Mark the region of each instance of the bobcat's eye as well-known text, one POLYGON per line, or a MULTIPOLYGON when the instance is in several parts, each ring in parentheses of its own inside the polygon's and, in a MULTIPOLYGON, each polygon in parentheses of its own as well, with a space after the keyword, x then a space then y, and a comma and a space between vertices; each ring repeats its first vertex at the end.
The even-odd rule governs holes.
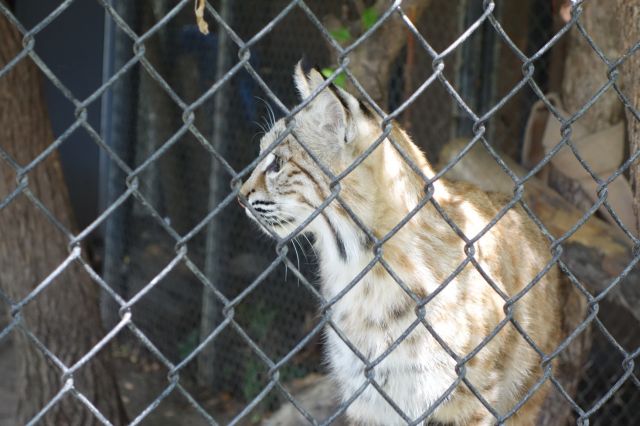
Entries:
POLYGON ((273 159, 269 165, 267 166, 266 171, 268 173, 275 173, 279 172, 282 165, 282 159, 278 156, 274 154, 273 159))

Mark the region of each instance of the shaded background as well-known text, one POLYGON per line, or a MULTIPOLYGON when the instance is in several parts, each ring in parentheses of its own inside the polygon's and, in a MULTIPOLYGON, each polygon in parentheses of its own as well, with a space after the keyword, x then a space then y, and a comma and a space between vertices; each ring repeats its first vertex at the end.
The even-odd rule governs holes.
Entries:
MULTIPOLYGON (((168 141, 174 142, 157 160, 142 169, 138 177, 146 204, 132 199, 116 210, 89 241, 94 263, 107 282, 126 300, 150 282, 175 256, 175 240, 157 220, 162 220, 183 236, 201 224, 210 211, 229 195, 231 175, 190 133, 178 135, 183 125, 182 110, 167 90, 137 63, 121 76, 116 84, 89 107, 89 122, 132 169, 141 166, 168 141)), ((76 2, 37 36, 36 51, 78 99, 84 99, 135 55, 131 41, 96 2, 76 2)), ((174 364, 181 361, 222 322, 222 303, 188 268, 179 265, 132 308, 135 322, 174 364)), ((212 33, 205 37, 196 30, 191 9, 186 7, 146 42, 146 57, 178 97, 188 104, 199 98, 238 57, 238 47, 223 36, 210 18, 212 33)), ((228 299, 236 298, 276 257, 273 244, 253 227, 234 203, 230 203, 189 241, 189 256, 228 299)), ((274 361, 281 359, 318 323, 315 299, 293 275, 278 267, 236 306, 234 317, 254 342, 274 361)), ((262 390, 269 378, 266 365, 238 332, 228 327, 186 368, 187 384, 223 418, 235 414, 262 390)), ((244 70, 195 111, 195 127, 211 142, 234 170, 242 170, 258 153, 259 125, 268 115, 268 96, 244 70)), ((445 74, 469 105, 479 114, 487 111, 522 78, 521 63, 487 24, 468 39, 447 61, 445 74)), ((295 9, 252 49, 252 64, 271 89, 289 107, 297 102, 291 79, 292 66, 303 56, 311 63, 331 66, 331 56, 320 33, 300 10, 295 9)), ((70 135, 59 150, 79 227, 84 228, 125 191, 125 175, 82 130, 70 135)), ((427 89, 399 120, 435 163, 440 148, 453 137, 471 135, 471 123, 438 83, 427 89)), ((527 0, 519 2, 500 2, 495 13, 519 48, 528 55, 539 49, 556 32, 548 0, 527 0)), ((483 12, 481 2, 434 0, 417 27, 437 51, 444 49, 483 12)), ((488 121, 488 141, 513 158, 519 157, 525 122, 535 96, 526 86, 488 121)), ((134 337, 119 336, 116 349, 130 387, 145 388, 151 401, 160 391, 166 373, 134 337)), ((254 35, 289 3, 283 0, 255 1, 212 3, 244 41, 254 35)), ((432 59, 419 48, 406 48, 398 60, 389 87, 389 108, 397 106, 430 75, 432 59)), ((620 377, 619 364, 605 340, 596 336, 586 376, 592 379, 582 387, 579 404, 591 405, 620 377)), ((137 34, 142 34, 166 16, 174 4, 169 1, 116 1, 112 4, 137 34)), ((595 424, 638 424, 638 393, 623 388, 591 421, 595 424)), ((292 358, 280 375, 284 383, 323 371, 320 339, 314 339, 292 358)), ((61 135, 75 119, 73 105, 47 80, 46 93, 54 134, 61 135)), ((544 91, 557 91, 562 75, 554 56, 562 55, 562 43, 537 62, 535 79, 544 91)), ((15 2, 16 17, 29 29, 58 5, 49 2, 27 0, 15 2)), ((297 254, 291 247, 290 256, 310 281, 315 282, 315 260, 303 240, 297 254)), ((602 319, 621 342, 638 345, 638 332, 624 328, 625 318, 611 315, 602 319)), ((308 2, 317 16, 341 15, 342 1, 308 2)), ((105 296, 101 305, 103 318, 108 327, 118 319, 116 306, 105 296)), ((144 421, 153 425, 175 407, 164 407, 144 421)), ((271 411, 281 403, 275 395, 265 400, 259 411, 271 411)), ((129 401, 133 411, 149 401, 129 401)), ((602 313, 614 312, 603 303, 602 313)))

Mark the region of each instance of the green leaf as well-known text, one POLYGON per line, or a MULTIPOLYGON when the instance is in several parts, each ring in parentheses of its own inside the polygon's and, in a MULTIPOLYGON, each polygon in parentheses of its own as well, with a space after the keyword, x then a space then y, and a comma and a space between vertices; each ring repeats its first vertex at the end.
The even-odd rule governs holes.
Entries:
POLYGON ((373 7, 369 7, 364 10, 361 18, 363 27, 365 31, 369 29, 375 24, 378 19, 378 14, 377 10, 373 7))
POLYGON ((334 83, 335 84, 340 87, 344 89, 345 87, 346 79, 346 75, 343 73, 341 73, 335 78, 334 83))
POLYGON ((330 31, 331 36, 337 41, 340 43, 344 43, 349 41, 351 39, 351 35, 347 27, 341 27, 330 31))
POLYGON ((322 68, 321 71, 322 75, 326 78, 329 78, 334 72, 335 71, 331 68, 322 68))
MULTIPOLYGON (((346 75, 345 74, 341 72, 333 81, 334 84, 342 88, 345 88, 346 79, 346 75)), ((334 74, 335 70, 331 68, 324 68, 320 70, 322 74, 326 79, 330 77, 334 74)))

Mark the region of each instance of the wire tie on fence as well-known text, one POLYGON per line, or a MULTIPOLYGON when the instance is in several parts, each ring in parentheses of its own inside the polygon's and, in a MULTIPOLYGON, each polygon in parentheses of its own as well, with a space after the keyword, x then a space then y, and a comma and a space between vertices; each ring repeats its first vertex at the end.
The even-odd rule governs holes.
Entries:
POLYGON ((589 426, 589 418, 587 417, 579 417, 577 420, 577 426, 589 426))
POLYGON ((76 249, 79 253, 78 256, 79 258, 82 250, 81 241, 83 240, 77 240, 73 239, 69 244, 67 248, 70 253, 74 252, 76 249))
MULTIPOLYGON (((243 184, 242 179, 239 175, 236 174, 230 181, 230 187, 234 192, 235 190, 240 197, 240 191, 242 184, 243 184)), ((247 201, 246 198, 242 201, 247 201)))
POLYGON ((624 64, 624 62, 620 62, 622 63, 616 63, 612 64, 607 72, 607 78, 611 81, 615 81, 617 80, 619 76, 619 72, 618 68, 619 66, 624 64))
POLYGON ((75 387, 74 378, 74 373, 70 371, 66 370, 61 376, 61 381, 66 384, 65 385, 68 389, 72 389, 75 387))
POLYGON ((432 69, 437 72, 442 72, 445 68, 444 58, 440 56, 435 56, 432 62, 432 69))
POLYGON ((553 357, 551 357, 547 354, 543 354, 545 355, 542 357, 540 365, 545 371, 546 372, 547 370, 552 368, 552 365, 553 357))
POLYGON ((525 189, 524 184, 526 183, 519 179, 518 180, 515 184, 514 189, 514 198, 512 199, 516 200, 516 202, 521 200, 524 194, 525 189))
POLYGON ((22 311, 22 307, 17 304, 12 304, 10 307, 10 314, 13 319, 14 319, 16 324, 20 324, 23 320, 22 311))
POLYGON ((469 258, 474 258, 474 257, 476 250, 473 242, 469 242, 465 244, 464 248, 464 252, 467 256, 469 258))
POLYGON ((278 257, 282 257, 287 255, 289 250, 288 245, 289 240, 285 239, 278 239, 275 250, 278 255, 278 257))
POLYGON ((183 111, 182 118, 183 123, 188 126, 192 125, 195 121, 195 113, 189 108, 188 108, 183 111))
POLYGON ((86 106, 85 107, 82 103, 75 109, 74 114, 75 118, 76 116, 76 122, 79 121, 84 123, 88 120, 87 119, 88 114, 86 106))
POLYGON ((28 174, 25 173, 23 168, 22 168, 15 170, 16 176, 16 182, 18 187, 22 187, 27 188, 29 184, 29 179, 28 174))
POLYGON ((466 362, 464 358, 461 358, 456 364, 454 368, 454 370, 459 379, 464 379, 466 376, 466 370, 467 372, 466 366, 466 362))
POLYGON ((423 300, 422 298, 420 302, 421 303, 420 305, 416 305, 415 312, 415 314, 418 320, 422 321, 426 321, 426 309, 425 307, 427 302, 425 300, 425 304, 422 304, 423 300))
POLYGON ((146 52, 146 48, 144 44, 145 43, 140 43, 137 41, 136 41, 133 46, 133 51, 136 56, 138 56, 143 57, 146 52))
POLYGON ((235 314, 235 306, 227 305, 225 305, 222 310, 222 313, 225 318, 229 319, 233 319, 235 314))
POLYGON ((136 175, 129 175, 125 178, 125 182, 128 188, 135 190, 139 189, 139 181, 137 173, 136 175))
POLYGON ((338 64, 340 68, 347 68, 350 62, 350 59, 348 55, 350 53, 345 53, 343 48, 343 50, 338 57, 338 64))
POLYGON ((364 375, 366 379, 370 381, 375 380, 375 369, 376 365, 370 363, 368 359, 363 370, 364 375))
POLYGON ((372 250, 374 254, 374 258, 378 259, 379 260, 383 255, 383 245, 384 243, 379 240, 377 241, 376 241, 372 249, 372 250))
POLYGON ((556 239, 550 245, 550 250, 554 258, 555 257, 560 258, 563 252, 562 242, 556 239))
POLYGON ((483 134, 486 132, 486 128, 484 125, 484 121, 482 120, 476 120, 472 126, 472 131, 474 135, 483 134))
POLYGON ((35 43, 35 39, 33 35, 33 34, 28 33, 23 37, 22 44, 25 50, 27 50, 32 51, 34 47, 35 43))
POLYGON ((596 182, 598 185, 596 192, 598 195, 598 197, 604 200, 607 198, 608 192, 608 184, 604 181, 602 179, 598 178, 596 182))
POLYGON ((389 135, 393 129, 393 124, 392 120, 388 114, 386 116, 381 119, 380 126, 382 133, 387 133, 387 135, 389 135))
POLYGON ((267 373, 268 377, 273 381, 278 382, 280 381, 280 372, 279 368, 274 369, 276 370, 272 370, 270 369, 267 373))
POLYGON ((184 251, 185 255, 188 253, 188 248, 187 241, 183 240, 185 239, 179 239, 174 246, 174 252, 176 252, 176 254, 181 251, 184 251))
POLYGON ((121 319, 124 319, 127 315, 132 317, 132 313, 131 306, 127 305, 123 305, 118 311, 119 315, 121 319))
POLYGON ((561 141, 558 143, 562 145, 567 145, 568 142, 571 137, 572 133, 572 127, 571 129, 572 123, 571 118, 564 120, 561 124, 560 132, 561 134, 561 141))
POLYGON ((514 302, 512 298, 509 298, 503 305, 503 311, 506 317, 510 319, 513 318, 513 305, 518 302, 514 302))
POLYGON ((534 63, 530 60, 526 60, 528 61, 524 62, 521 68, 523 75, 524 78, 525 76, 525 80, 530 80, 533 76, 535 72, 535 67, 534 63))
POLYGON ((168 372, 167 376, 167 380, 173 385, 175 385, 179 383, 180 377, 180 373, 178 369, 173 368, 168 372))
POLYGON ((250 59, 251 57, 250 46, 246 45, 244 45, 239 49, 238 54, 238 58, 243 62, 247 63, 250 59))
POLYGON ((634 358, 630 357, 627 357, 623 360, 622 365, 622 366, 625 371, 633 371, 635 367, 635 363, 634 358))
POLYGON ((582 3, 585 1, 583 0, 570 0, 572 4, 571 9, 571 16, 572 16, 576 13, 581 14, 582 12, 582 3))
POLYGON ((332 194, 339 195, 339 194, 341 190, 341 183, 340 179, 332 179, 330 183, 329 184, 329 189, 332 194), (335 188, 335 193, 334 191, 335 188))

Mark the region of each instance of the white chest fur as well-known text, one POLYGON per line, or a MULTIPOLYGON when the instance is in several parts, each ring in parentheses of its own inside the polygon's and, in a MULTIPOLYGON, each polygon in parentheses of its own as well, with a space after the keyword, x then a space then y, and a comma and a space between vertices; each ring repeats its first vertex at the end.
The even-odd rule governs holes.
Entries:
MULTIPOLYGON (((339 387, 342 401, 348 401, 357 393, 362 392, 351 404, 348 412, 351 418, 368 425, 393 425, 406 423, 373 384, 367 384, 369 378, 374 379, 379 388, 412 420, 422 415, 430 406, 438 401, 456 379, 455 362, 437 343, 417 317, 414 308, 399 285, 391 276, 381 277, 369 272, 348 291, 341 296, 332 307, 332 319, 342 335, 330 328, 326 329, 327 354, 332 376, 339 387)), ((353 255, 348 262, 336 262, 331 265, 324 264, 322 270, 324 295, 329 300, 334 298, 360 274, 374 256, 360 254, 355 260, 353 255)))

